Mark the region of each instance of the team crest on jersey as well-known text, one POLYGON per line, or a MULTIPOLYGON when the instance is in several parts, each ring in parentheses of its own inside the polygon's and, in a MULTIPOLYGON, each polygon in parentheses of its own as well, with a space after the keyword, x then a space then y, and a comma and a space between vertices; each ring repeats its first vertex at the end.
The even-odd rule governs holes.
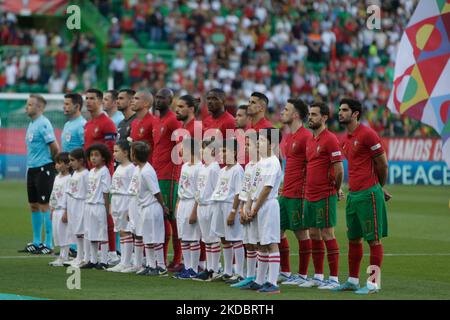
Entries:
POLYGON ((292 145, 292 151, 295 151, 296 147, 296 143, 295 141, 292 145))
POLYGON ((316 151, 318 153, 320 153, 320 147, 321 149, 320 145, 318 145, 316 151))
POLYGON ((145 130, 142 126, 139 130, 139 134, 142 136, 144 134, 144 130, 145 130))
POLYGON ((99 130, 99 127, 97 127, 94 129, 94 133, 97 134, 98 134, 99 130))
POLYGON ((358 143, 358 140, 355 140, 354 143, 354 147, 356 147, 358 143))

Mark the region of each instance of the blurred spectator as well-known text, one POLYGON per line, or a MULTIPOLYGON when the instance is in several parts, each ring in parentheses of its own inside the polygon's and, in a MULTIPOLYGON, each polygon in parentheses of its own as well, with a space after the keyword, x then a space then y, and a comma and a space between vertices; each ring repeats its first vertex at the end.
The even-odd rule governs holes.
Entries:
POLYGON ((37 51, 34 47, 32 47, 29 53, 26 57, 26 77, 29 81, 33 82, 37 82, 38 79, 40 74, 40 56, 37 51))
POLYGON ((111 62, 109 66, 109 70, 112 72, 114 84, 114 89, 120 89, 124 83, 125 71, 127 65, 126 61, 123 56, 119 51, 111 62))
POLYGON ((137 82, 141 80, 142 70, 142 64, 137 54, 135 54, 128 64, 128 73, 130 81, 130 85, 132 86, 137 82))
POLYGON ((48 89, 49 93, 59 93, 63 92, 65 81, 64 79, 59 72, 55 70, 49 79, 48 84, 48 89))

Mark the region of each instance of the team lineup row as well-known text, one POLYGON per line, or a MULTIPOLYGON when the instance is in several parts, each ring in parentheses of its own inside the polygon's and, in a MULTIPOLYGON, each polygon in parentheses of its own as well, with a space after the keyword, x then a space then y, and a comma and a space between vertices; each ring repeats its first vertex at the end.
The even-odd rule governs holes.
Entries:
MULTIPOLYGON (((227 129, 254 129, 258 134, 257 144, 252 138, 245 140, 246 155, 257 149, 257 158, 247 159, 244 165, 237 163, 238 144, 235 138, 217 151, 218 141, 205 136, 199 149, 196 139, 182 137, 183 165, 175 165, 170 156, 178 141, 171 140, 172 132, 182 127, 194 138, 198 100, 188 94, 177 99, 175 113, 170 110, 173 96, 169 89, 161 89, 154 98, 150 92, 125 90, 103 93, 93 88, 86 92, 85 104, 92 117, 87 123, 81 116, 82 96, 75 94, 65 95, 64 110, 69 117, 62 134, 63 153, 58 153, 51 124, 42 114, 46 102, 39 96, 31 95, 27 105, 27 112, 32 120, 27 132, 29 158, 28 191, 33 218, 35 206, 45 213, 49 197, 52 209, 55 244, 61 247, 60 257, 51 265, 63 265, 68 259, 69 245, 76 239, 78 251, 76 259, 71 264, 84 268, 108 268, 108 250, 114 252, 114 231, 120 232, 121 263, 107 270, 152 275, 166 275, 168 271, 177 271, 176 278, 209 281, 220 278, 235 287, 271 293, 279 292, 277 281, 283 275, 285 284, 369 293, 377 292, 379 288, 371 282, 364 288, 359 289, 359 270, 362 257, 362 238, 370 244, 370 264, 381 268, 383 250, 380 239, 387 236, 386 200, 391 196, 382 189, 387 177, 387 161, 380 139, 374 131, 359 122, 362 111, 359 101, 345 99, 340 102, 339 120, 349 131, 341 142, 325 127, 330 112, 325 104, 318 102, 308 106, 299 99, 289 99, 280 117, 290 130, 283 143, 286 162, 282 192, 278 195, 283 176, 276 150, 279 141, 273 141, 272 125, 264 116, 268 101, 264 94, 256 92, 251 95, 247 106, 240 106, 234 119, 224 108, 225 94, 221 89, 212 89, 206 96, 210 116, 203 120, 203 132, 213 128, 225 136, 227 129), (338 280, 339 248, 334 235, 337 201, 344 198, 341 186, 343 178, 343 154, 348 160, 350 192, 347 197, 346 211, 349 245, 349 278, 342 286, 338 280), (287 230, 293 230, 299 242, 299 274, 290 274, 289 257, 289 244, 283 233, 287 230), (166 267, 168 243, 171 235, 174 248, 174 261, 166 267), (324 266, 325 247, 330 271, 329 280, 324 279, 324 266), (315 271, 312 280, 306 276, 311 256, 315 271), (53 184, 51 168, 54 158, 59 173, 53 184), (223 251, 224 271, 219 273, 220 243, 223 251), (123 116, 116 128, 112 120, 119 111, 123 116), (115 171, 111 159, 112 153, 118 165, 115 171), (101 255, 98 263, 97 250, 100 246, 101 255), (226 161, 226 165, 219 165, 219 159, 226 161), (302 126, 308 120, 309 130, 302 126), (203 246, 206 259, 201 259, 203 246), (110 108, 110 102, 117 105, 110 108)), ((40 235, 36 231, 33 243, 27 246, 39 251, 40 235)))

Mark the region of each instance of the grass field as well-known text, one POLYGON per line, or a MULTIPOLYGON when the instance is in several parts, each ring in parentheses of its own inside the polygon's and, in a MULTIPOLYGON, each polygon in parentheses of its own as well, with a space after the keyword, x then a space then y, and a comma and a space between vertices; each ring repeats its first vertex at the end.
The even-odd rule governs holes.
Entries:
MULTIPOLYGON (((394 195, 388 205, 389 225, 389 236, 384 242, 385 255, 381 277, 382 291, 378 294, 367 297, 359 297, 352 293, 342 293, 322 292, 316 289, 304 289, 282 286, 282 294, 267 296, 262 294, 229 288, 224 283, 202 283, 164 278, 143 277, 127 274, 118 274, 92 270, 83 270, 81 274, 81 290, 70 290, 65 286, 68 275, 63 268, 52 268, 46 265, 52 258, 17 253, 31 238, 30 212, 27 208, 25 182, 0 182, 0 294, 11 294, 53 299, 239 299, 301 299, 450 299, 450 211, 449 207, 450 191, 448 187, 398 186, 391 186, 387 189, 394 195)), ((337 236, 341 250, 340 265, 340 281, 345 280, 347 276, 347 256, 348 246, 346 242, 345 231, 344 203, 339 203, 337 236)), ((295 272, 297 268, 297 243, 289 233, 291 244, 291 264, 295 272)), ((362 265, 365 270, 368 264, 368 248, 365 244, 365 255, 362 265)), ((363 273, 363 282, 366 277, 363 273)))

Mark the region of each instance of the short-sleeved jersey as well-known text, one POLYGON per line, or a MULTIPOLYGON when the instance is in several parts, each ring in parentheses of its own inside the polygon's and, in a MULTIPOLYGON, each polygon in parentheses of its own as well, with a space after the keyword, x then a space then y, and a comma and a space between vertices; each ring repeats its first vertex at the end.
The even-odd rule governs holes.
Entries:
POLYGON ((120 164, 116 169, 113 175, 112 180, 110 193, 114 196, 115 195, 128 195, 128 190, 135 167, 132 163, 131 163, 126 166, 120 164))
POLYGON ((138 205, 141 207, 146 207, 158 201, 155 196, 156 194, 160 193, 160 190, 156 172, 152 166, 148 163, 146 163, 143 168, 139 168, 139 187, 137 199, 138 199, 138 205))
POLYGON ((220 171, 217 183, 214 191, 212 196, 212 200, 220 202, 227 202, 231 203, 234 201, 234 197, 240 193, 242 187, 242 183, 244 175, 244 170, 240 164, 234 164, 231 168, 223 167, 220 171))
POLYGON ((27 157, 27 168, 35 168, 40 167, 53 162, 50 149, 49 144, 56 140, 53 128, 50 122, 44 115, 41 115, 29 123, 26 133, 27 157))
POLYGON ((180 179, 178 187, 178 197, 183 200, 191 199, 195 199, 196 192, 197 188, 197 184, 198 174, 203 164, 199 163, 191 165, 188 163, 186 163, 182 166, 180 179))
POLYGON ((254 180, 254 175, 255 177, 257 163, 253 162, 249 162, 245 167, 244 176, 241 187, 241 190, 239 195, 239 199, 244 202, 248 201, 248 197, 249 195, 252 191, 252 184, 254 180))
POLYGON ((173 131, 177 130, 182 124, 176 118, 175 113, 169 110, 165 116, 159 119, 156 119, 153 127, 153 133, 154 147, 152 159, 152 164, 157 174, 159 180, 177 180, 176 176, 177 172, 175 165, 171 158, 171 153, 177 142, 171 139, 173 131))
POLYGON ((89 184, 88 193, 87 197, 86 202, 90 204, 105 204, 104 199, 104 193, 109 193, 111 186, 111 177, 108 169, 105 165, 99 169, 93 168, 89 171, 89 177, 88 175, 89 184))
POLYGON ((347 134, 343 139, 341 144, 344 154, 348 160, 349 180, 349 189, 353 192, 368 189, 379 182, 375 171, 373 158, 378 156, 384 153, 384 149, 382 145, 381 140, 374 130, 362 124, 360 124, 354 131, 352 134, 347 134))
POLYGON ((195 198, 199 205, 207 205, 213 203, 211 198, 217 183, 218 177, 220 170, 220 165, 216 162, 214 162, 208 165, 203 164, 200 169, 198 174, 197 183, 196 194, 195 198))
POLYGON ((88 190, 89 184, 89 172, 86 168, 80 172, 79 171, 75 171, 70 178, 68 185, 68 187, 66 191, 69 197, 80 200, 85 200, 87 197, 88 190))
POLYGON ((289 198, 305 198, 306 166, 306 146, 308 139, 312 138, 312 133, 302 126, 295 132, 287 136, 285 142, 285 148, 286 164, 284 178, 283 190, 282 195, 289 198))
POLYGON ((90 120, 86 122, 84 133, 85 145, 85 149, 89 148, 92 144, 101 143, 107 145, 112 153, 117 131, 115 126, 111 119, 105 114, 101 113, 99 116, 90 120))
POLYGON ((70 175, 67 175, 63 176, 59 173, 55 178, 51 195, 49 203, 51 208, 55 210, 60 209, 66 209, 67 207, 67 198, 66 191, 70 177, 70 175))
POLYGON ((133 114, 132 116, 127 119, 124 117, 119 123, 117 127, 117 140, 126 140, 130 135, 131 130, 131 126, 133 122, 136 118, 136 114, 133 114))
POLYGON ((318 201, 337 193, 334 177, 333 163, 344 160, 342 154, 337 137, 327 129, 325 129, 316 137, 313 136, 308 139, 306 150, 307 163, 306 180, 306 199, 309 201, 318 201))
POLYGON ((136 118, 131 124, 131 128, 130 135, 133 141, 143 141, 147 143, 150 147, 151 151, 148 158, 148 162, 152 163, 151 162, 152 158, 152 152, 154 147, 153 136, 153 127, 155 119, 154 116, 147 112, 143 119, 136 118))
POLYGON ((205 132, 212 129, 219 130, 221 133, 224 140, 227 137, 226 134, 227 129, 231 129, 234 130, 235 128, 235 120, 233 116, 227 111, 225 111, 222 115, 217 118, 213 118, 211 115, 204 119, 203 124, 203 128, 204 134, 206 137, 211 136, 215 134, 215 132, 209 132, 211 133, 205 132))
POLYGON ((70 152, 75 149, 79 148, 83 148, 84 144, 84 128, 87 121, 81 115, 74 119, 67 121, 64 125, 63 131, 62 131, 61 136, 62 152, 70 152))
MULTIPOLYGON (((101 144, 105 144, 112 155, 116 137, 116 127, 112 121, 105 113, 101 113, 99 116, 90 120, 86 123, 84 133, 85 143, 84 148, 88 149, 91 145, 99 143, 101 144)), ((114 171, 114 162, 111 156, 111 161, 108 165, 111 176, 114 171)))
POLYGON ((117 129, 119 125, 119 124, 124 118, 124 114, 120 111, 117 111, 110 117, 111 119, 114 123, 116 127, 117 129))
POLYGON ((282 172, 280 162, 278 158, 274 155, 267 158, 260 159, 256 166, 253 183, 254 192, 252 194, 252 199, 257 200, 263 190, 265 186, 273 187, 267 198, 267 200, 271 199, 275 199, 278 195, 279 188, 281 183, 282 176, 282 172))

